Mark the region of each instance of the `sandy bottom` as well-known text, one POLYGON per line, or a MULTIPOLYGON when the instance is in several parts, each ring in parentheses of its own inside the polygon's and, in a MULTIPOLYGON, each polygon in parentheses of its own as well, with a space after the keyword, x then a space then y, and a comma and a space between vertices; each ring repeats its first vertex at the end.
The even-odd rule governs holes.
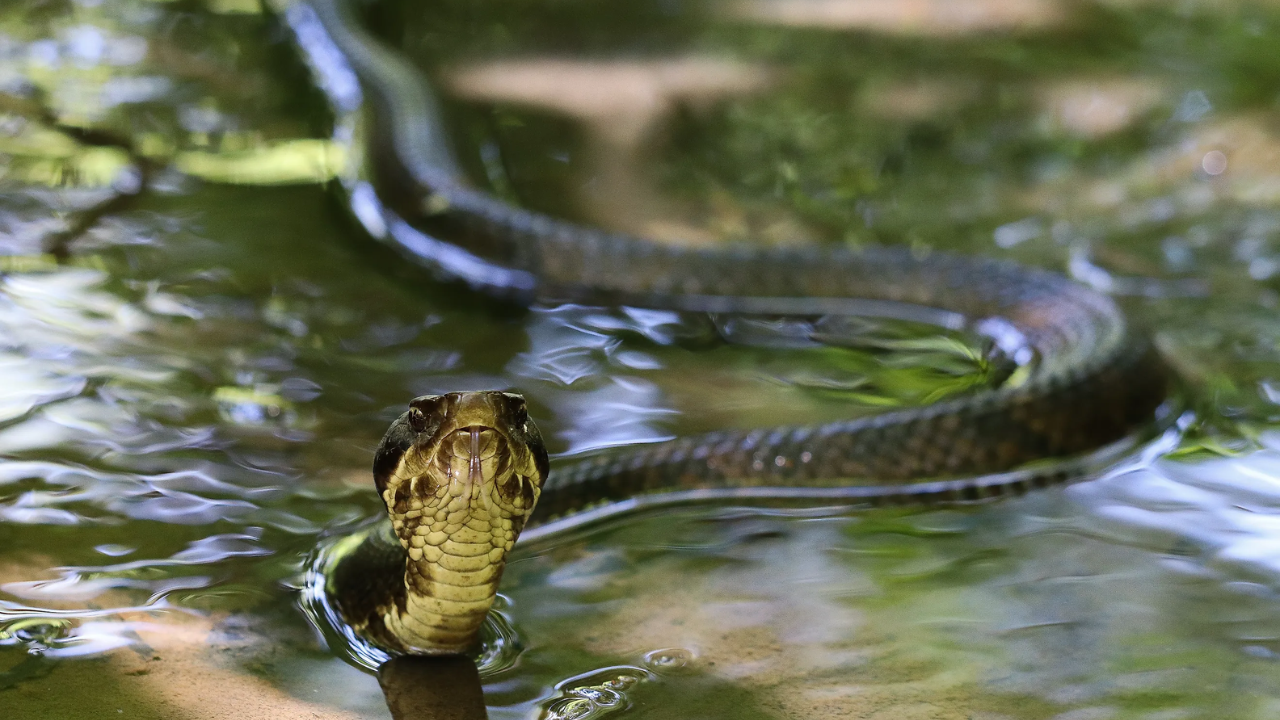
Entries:
MULTIPOLYGON (((351 720, 388 717, 376 679, 335 660, 299 660, 296 650, 262 634, 245 616, 217 615, 203 616, 168 610, 157 612, 126 612, 99 619, 102 634, 125 638, 133 642, 96 657, 57 659, 23 666, 32 670, 28 678, 0 694, 4 718, 64 720, 118 718, 171 720, 351 720)), ((0 582, 32 580, 49 574, 42 569, 55 565, 46 558, 24 558, 22 562, 0 564, 0 582)), ((130 599, 113 591, 94 598, 94 606, 128 606, 130 599)), ((80 623, 76 632, 93 631, 87 623, 80 623)))

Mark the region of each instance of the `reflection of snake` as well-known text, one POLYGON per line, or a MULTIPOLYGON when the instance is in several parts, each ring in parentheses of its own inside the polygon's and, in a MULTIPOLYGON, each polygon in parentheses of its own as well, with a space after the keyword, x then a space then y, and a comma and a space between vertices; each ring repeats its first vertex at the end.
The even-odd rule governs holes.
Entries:
MULTIPOLYGON (((1079 472, 1073 457, 1123 439, 1151 417, 1166 395, 1167 376, 1157 355, 1130 327, 1111 299, 1058 275, 1001 262, 888 248, 844 249, 678 248, 581 227, 521 209, 466 185, 458 173, 423 76, 362 29, 345 0, 311 0, 290 8, 289 21, 337 111, 341 137, 364 135, 365 163, 346 183, 353 210, 369 230, 422 264, 480 289, 524 301, 620 304, 691 311, 802 315, 857 314, 928 321, 985 335, 1023 370, 1016 383, 928 406, 818 426, 725 431, 660 443, 558 469, 541 488, 541 517, 575 514, 591 518, 639 504, 716 497, 818 497, 875 500, 971 500, 1023 491, 1079 472), (1062 463, 1017 469, 1032 460, 1067 457, 1062 463)), ((452 652, 471 642, 501 572, 505 552, 532 507, 545 456, 535 430, 524 430, 523 402, 505 394, 469 394, 420 399, 384 438, 375 471, 398 535, 377 532, 338 566, 333 586, 348 622, 373 628, 377 640, 398 650, 452 652), (357 556, 387 570, 383 578, 348 570, 357 556), (451 497, 459 491, 475 499, 467 509, 451 497)))

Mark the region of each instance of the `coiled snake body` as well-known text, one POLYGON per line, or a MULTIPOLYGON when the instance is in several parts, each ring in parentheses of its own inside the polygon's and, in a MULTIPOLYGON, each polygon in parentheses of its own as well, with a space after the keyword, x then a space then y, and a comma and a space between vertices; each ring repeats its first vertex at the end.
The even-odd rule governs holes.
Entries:
POLYGON ((655 496, 670 501, 708 497, 794 496, 872 501, 974 500, 1027 490, 1079 472, 1072 458, 1125 438, 1149 421, 1166 396, 1168 378, 1160 359, 1109 298, 1059 275, 1003 262, 934 252, 920 258, 899 248, 688 249, 574 225, 507 204, 466 184, 456 169, 428 87, 414 68, 364 32, 345 0, 309 0, 291 6, 285 15, 335 109, 341 137, 363 137, 364 162, 344 181, 354 211, 368 229, 424 266, 485 291, 528 303, 571 301, 695 311, 798 315, 853 314, 927 319, 985 334, 1027 369, 1024 381, 932 405, 824 425, 719 432, 658 443, 547 471, 546 454, 518 396, 502 393, 464 393, 418 399, 388 432, 376 456, 375 475, 391 519, 388 529, 373 533, 332 567, 328 584, 346 621, 389 650, 413 653, 459 653, 473 642, 502 572, 505 554, 524 524, 616 500, 597 515, 655 496), (1020 466, 1047 457, 1064 461, 1027 469, 1020 466))

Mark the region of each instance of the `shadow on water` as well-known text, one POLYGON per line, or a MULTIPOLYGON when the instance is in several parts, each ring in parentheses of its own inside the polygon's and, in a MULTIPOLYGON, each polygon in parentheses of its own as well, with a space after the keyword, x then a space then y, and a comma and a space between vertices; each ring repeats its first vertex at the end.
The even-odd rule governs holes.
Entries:
MULTIPOLYGON (((867 511, 707 507, 638 515, 517 549, 502 590, 514 641, 511 662, 477 672, 455 661, 396 660, 382 672, 456 709, 496 718, 772 718, 837 716, 970 719, 1269 718, 1280 712, 1280 324, 1280 148, 1276 9, 1267 3, 1015 2, 918 3, 949 19, 942 25, 837 3, 500 3, 442 0, 429 12, 379 4, 380 26, 442 82, 461 160, 480 187, 559 216, 697 242, 885 242, 977 253, 1057 269, 1118 297, 1187 381, 1194 416, 1167 451, 1114 466, 1087 482, 985 507, 867 511)), ((64 125, 126 133, 157 166, 147 191, 80 233, 65 264, 43 254, 43 244, 138 179, 120 148, 87 146, 7 101, 0 106, 0 706, 10 718, 387 718, 380 679, 312 627, 296 606, 308 558, 326 538, 351 531, 381 510, 368 476, 369 452, 408 397, 443 390, 519 387, 560 454, 722 427, 809 421, 928 402, 990 381, 973 338, 896 323, 848 328, 849 348, 806 345, 799 325, 572 306, 515 311, 421 276, 352 235, 324 187, 337 162, 319 102, 282 31, 253 1, 5 2, 0 9, 0 94, 27 102, 42 97, 64 125)))

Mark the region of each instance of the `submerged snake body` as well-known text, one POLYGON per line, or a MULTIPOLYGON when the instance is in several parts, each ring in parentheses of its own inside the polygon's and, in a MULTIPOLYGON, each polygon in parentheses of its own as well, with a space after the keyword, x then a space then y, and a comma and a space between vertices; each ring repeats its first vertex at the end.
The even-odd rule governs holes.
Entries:
MULTIPOLYGON (((428 268, 486 291, 526 302, 571 301, 695 311, 819 316, 853 314, 924 320, 985 335, 1028 370, 1023 382, 928 406, 824 425, 719 432, 650 445, 559 468, 541 488, 539 517, 555 517, 606 501, 620 501, 656 491, 682 497, 804 496, 882 501, 977 500, 1064 479, 1080 469, 1069 459, 1127 437, 1150 419, 1167 394, 1168 375, 1149 343, 1134 333, 1111 298, 1052 273, 996 261, 933 252, 921 257, 899 248, 832 249, 682 248, 578 226, 513 206, 464 184, 453 161, 430 92, 415 69, 365 33, 343 0, 316 0, 290 8, 289 19, 340 119, 366 137, 364 176, 346 179, 354 211, 367 228, 428 268), (1044 458, 1068 459, 1041 469, 1019 467, 1044 458)), ((407 543, 376 532, 334 571, 332 588, 348 622, 358 627, 381 627, 377 640, 392 649, 422 651, 416 644, 402 641, 385 619, 417 591, 405 567, 407 543), (390 574, 355 570, 357 560, 368 561, 390 574)), ((482 584, 491 589, 501 569, 499 561, 482 584)))

